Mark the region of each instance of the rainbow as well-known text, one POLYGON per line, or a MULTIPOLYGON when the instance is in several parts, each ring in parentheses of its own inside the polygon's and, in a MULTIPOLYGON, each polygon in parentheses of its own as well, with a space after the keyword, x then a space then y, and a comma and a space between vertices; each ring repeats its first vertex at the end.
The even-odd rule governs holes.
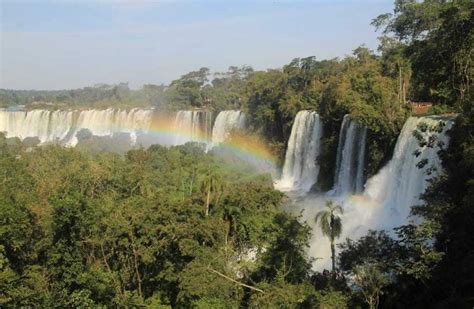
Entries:
MULTIPOLYGON (((238 133, 240 134, 233 134, 228 140, 218 145, 219 149, 235 154, 239 158, 263 168, 268 169, 275 169, 277 165, 277 158, 262 138, 256 135, 238 133)), ((173 141, 192 141, 209 145, 211 137, 200 130, 191 134, 189 131, 179 129, 173 120, 166 120, 162 118, 158 121, 152 121, 150 127, 143 130, 146 134, 151 136, 158 141, 163 141, 162 143, 158 142, 158 144, 173 145, 173 141)))

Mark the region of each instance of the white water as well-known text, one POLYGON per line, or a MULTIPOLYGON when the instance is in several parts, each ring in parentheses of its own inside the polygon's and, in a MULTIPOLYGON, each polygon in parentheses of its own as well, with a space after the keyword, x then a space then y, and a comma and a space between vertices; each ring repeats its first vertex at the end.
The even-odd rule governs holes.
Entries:
MULTIPOLYGON (((375 225, 381 228, 392 228, 405 222, 410 213, 410 207, 422 203, 420 196, 426 189, 430 183, 427 180, 440 174, 442 168, 440 159, 437 153, 440 148, 436 147, 431 148, 427 146, 420 148, 417 139, 413 136, 413 132, 419 124, 425 123, 431 126, 435 126, 440 122, 440 118, 428 117, 422 117, 420 118, 410 117, 406 122, 397 141, 392 158, 387 165, 380 170, 376 175, 367 181, 366 188, 363 195, 379 206, 375 213, 377 216, 377 221, 375 225), (415 165, 423 159, 427 159, 429 163, 422 168, 419 168, 415 165), (420 150, 421 152, 417 158, 414 154, 415 150, 420 150), (433 167, 435 169, 428 176, 428 170, 433 167)), ((447 146, 448 141, 448 137, 445 133, 450 129, 453 123, 452 121, 444 121, 446 125, 442 133, 424 133, 425 136, 435 136, 447 146)))
POLYGON ((341 127, 338 146, 336 162, 336 167, 334 185, 332 192, 334 195, 339 196, 349 193, 361 192, 364 184, 364 175, 365 155, 367 128, 358 124, 350 119, 349 115, 345 115, 341 127))
POLYGON ((109 109, 105 110, 65 111, 32 110, 30 111, 0 111, 0 132, 6 132, 7 137, 16 137, 23 139, 30 137, 38 137, 42 144, 55 142, 70 146, 76 145, 78 141, 76 135, 81 129, 88 129, 93 135, 100 136, 112 136, 116 133, 129 133, 131 138, 131 142, 134 143, 138 133, 147 131, 151 123, 152 110, 135 109, 125 110, 109 109))
MULTIPOLYGON (((337 243, 343 242, 347 238, 356 239, 366 234, 369 229, 383 229, 391 232, 393 228, 407 223, 417 218, 409 218, 411 206, 423 203, 419 196, 425 191, 429 184, 428 180, 440 174, 441 170, 441 162, 438 156, 438 148, 420 147, 417 139, 413 136, 413 132, 421 122, 433 126, 442 121, 434 117, 425 117, 419 118, 411 117, 406 122, 397 140, 392 159, 374 176, 368 180, 364 192, 359 195, 348 195, 336 197, 332 194, 326 195, 315 195, 293 198, 291 204, 287 206, 290 211, 298 214, 302 211, 303 218, 313 229, 313 233, 308 254, 317 259, 313 266, 316 270, 329 269, 330 265, 330 250, 329 241, 321 234, 320 229, 314 222, 314 218, 317 212, 325 207, 326 201, 330 199, 344 207, 344 213, 342 217, 343 231, 337 243), (429 163, 422 168, 417 168, 417 163, 426 158, 429 163), (421 154, 417 158, 414 154, 414 150, 420 150, 421 154), (427 172, 434 167, 431 174, 427 172)), ((425 137, 436 136, 447 148, 448 140, 446 132, 452 125, 452 120, 443 120, 446 124, 442 133, 424 133, 425 137)))
POLYGON ((188 142, 197 142, 208 143, 210 138, 212 114, 206 111, 178 111, 175 119, 176 137, 173 144, 178 145, 184 144, 188 142))
POLYGON ((217 145, 225 141, 229 136, 232 130, 237 129, 243 129, 245 126, 245 115, 243 112, 236 110, 229 110, 225 111, 221 111, 217 116, 213 126, 212 135, 212 144, 217 145))
MULTIPOLYGON (((152 120, 153 111, 144 109, 119 110, 115 109, 97 110, 92 109, 80 111, 50 111, 46 110, 14 111, 0 110, 0 132, 6 132, 7 137, 17 137, 23 140, 28 137, 38 137, 41 143, 58 143, 69 146, 75 146, 78 142, 77 133, 83 129, 88 129, 94 136, 113 136, 118 133, 129 133, 132 144, 136 142, 138 134, 142 137, 149 132, 152 120)), ((218 114, 213 132, 212 125, 212 113, 205 111, 178 111, 175 118, 175 133, 171 139, 161 136, 146 136, 147 143, 158 143, 166 145, 179 145, 189 142, 203 142, 208 144, 212 141, 215 145, 225 141, 232 129, 245 127, 245 115, 239 111, 223 111, 218 114)))
POLYGON ((322 125, 319 116, 316 112, 304 111, 300 111, 296 116, 288 143, 282 175, 281 179, 274 184, 276 188, 283 191, 293 191, 308 192, 318 179, 319 169, 319 165, 317 161, 320 151, 320 142, 322 134, 322 125))

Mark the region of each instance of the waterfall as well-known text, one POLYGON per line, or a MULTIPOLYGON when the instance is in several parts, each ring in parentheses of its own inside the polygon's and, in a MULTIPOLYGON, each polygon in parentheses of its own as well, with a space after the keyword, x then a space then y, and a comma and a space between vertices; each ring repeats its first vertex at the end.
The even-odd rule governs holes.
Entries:
POLYGON ((367 181, 366 188, 363 194, 379 206, 381 212, 379 224, 385 227, 392 227, 405 223, 410 211, 411 206, 422 203, 419 196, 425 191, 429 184, 427 180, 440 174, 441 167, 441 161, 438 155, 438 146, 430 147, 425 146, 420 147, 418 140, 413 134, 414 130, 421 124, 425 124, 431 127, 437 126, 442 120, 446 125, 441 132, 426 132, 422 133, 425 138, 435 138, 446 146, 448 142, 448 137, 445 133, 454 123, 450 120, 443 120, 437 117, 410 117, 406 122, 397 140, 392 159, 377 174, 367 181), (417 167, 417 163, 423 160, 427 160, 429 163, 422 168, 417 167), (415 152, 418 152, 418 156, 415 156, 415 152))
POLYGON ((316 182, 318 178, 319 170, 319 165, 317 162, 320 150, 320 142, 322 134, 322 125, 319 116, 316 112, 304 111, 299 111, 295 118, 287 148, 281 179, 275 183, 276 188, 286 191, 300 191, 305 192, 309 191, 316 182))
POLYGON ((433 117, 425 117, 419 118, 411 117, 406 122, 397 140, 392 159, 374 176, 367 180, 364 192, 358 195, 342 196, 307 195, 293 202, 288 208, 296 214, 302 213, 302 220, 307 222, 313 229, 313 235, 308 253, 311 257, 320 259, 313 265, 318 271, 331 266, 329 240, 321 234, 320 227, 315 224, 314 218, 318 211, 325 208, 325 202, 330 199, 344 207, 344 213, 342 217, 343 227, 338 243, 347 238, 355 240, 366 234, 369 229, 378 230, 383 229, 391 232, 394 227, 406 224, 408 220, 417 218, 409 218, 411 206, 424 203, 419 196, 425 192, 429 184, 428 180, 440 174, 442 168, 436 145, 432 148, 426 146, 420 147, 418 140, 413 134, 414 130, 422 123, 432 127, 437 125, 442 121, 446 124, 441 132, 427 132, 422 133, 426 139, 433 138, 443 143, 447 148, 448 138, 446 133, 453 124, 452 119, 433 117), (416 165, 423 159, 428 159, 428 164, 421 168, 416 165))
POLYGON ((243 112, 236 110, 229 110, 225 111, 221 111, 217 116, 213 126, 212 135, 212 144, 217 145, 225 141, 229 136, 230 132, 234 129, 243 129, 245 126, 245 115, 243 112))
POLYGON ((362 191, 364 182, 364 175, 365 155, 367 128, 358 124, 354 121, 350 119, 349 115, 345 115, 340 130, 336 162, 336 166, 334 183, 334 187, 332 191, 334 195, 339 196, 347 193, 360 192, 362 191))
POLYGON ((185 110, 181 111, 178 111, 176 115, 175 122, 176 137, 173 145, 179 145, 184 144, 188 142, 201 142, 208 143, 210 139, 211 133, 211 124, 212 116, 211 112, 205 111, 192 111, 185 110))
POLYGON ((115 109, 99 110, 69 111, 54 111, 42 110, 20 111, 0 111, 0 132, 6 132, 7 137, 16 137, 23 139, 30 137, 38 137, 41 143, 59 143, 74 147, 78 141, 76 135, 81 129, 88 129, 93 135, 100 136, 112 136, 117 133, 126 133, 130 134, 131 142, 134 143, 138 133, 147 131, 151 124, 152 110, 136 109, 136 108, 128 111, 115 109))

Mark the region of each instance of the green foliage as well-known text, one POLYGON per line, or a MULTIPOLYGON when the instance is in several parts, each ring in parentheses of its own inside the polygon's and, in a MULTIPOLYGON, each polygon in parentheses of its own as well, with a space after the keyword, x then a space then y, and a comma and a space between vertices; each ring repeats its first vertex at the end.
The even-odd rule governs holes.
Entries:
POLYGON ((317 291, 315 294, 317 303, 314 307, 322 309, 337 309, 341 308, 342 309, 349 308, 349 301, 348 296, 341 292, 337 291, 330 290, 328 291, 317 291))
POLYGON ((0 188, 0 300, 2 306, 78 307, 111 306, 125 307, 146 306, 152 307, 229 306, 238 307, 252 284, 249 279, 302 283, 306 280, 310 265, 304 252, 309 236, 309 228, 301 224, 293 217, 278 210, 283 195, 274 189, 268 178, 249 173, 249 168, 238 166, 228 167, 210 153, 205 153, 200 145, 189 144, 171 148, 153 146, 147 150, 141 149, 131 150, 123 156, 100 152, 90 155, 85 150, 69 149, 54 146, 26 149, 17 140, 9 141, 0 134, 0 176, 4 183, 0 188), (284 277, 272 272, 274 268, 267 268, 269 261, 285 273, 284 277), (207 191, 209 182, 212 189, 207 191))
POLYGON ((252 278, 256 281, 270 281, 274 280, 278 282, 288 282, 294 284, 305 282, 308 276, 311 265, 307 257, 305 249, 308 247, 308 242, 310 235, 310 231, 309 227, 300 223, 293 217, 285 213, 275 216, 275 223, 278 230, 279 237, 272 240, 272 241, 265 251, 261 253, 261 259, 257 269, 252 278))
POLYGON ((206 82, 208 82, 209 70, 208 68, 200 68, 199 70, 190 72, 184 75, 179 79, 172 82, 166 92, 166 102, 168 102, 169 107, 174 110, 185 109, 189 106, 194 107, 202 107, 205 103, 205 98, 203 94, 202 89, 206 82))
POLYGON ((454 112, 453 108, 451 106, 443 104, 438 104, 431 106, 427 113, 431 115, 436 115, 449 114, 454 112))
POLYGON ((339 244, 340 251, 339 256, 339 266, 341 271, 348 272, 349 274, 354 271, 355 267, 364 263, 377 263, 381 270, 388 272, 392 272, 396 271, 400 260, 403 258, 405 253, 403 248, 398 242, 394 240, 384 231, 369 231, 368 234, 355 241, 347 238, 345 243, 339 244))
POLYGON ((383 294, 383 288, 389 283, 389 279, 385 274, 380 271, 379 267, 375 264, 366 263, 356 266, 354 269, 354 281, 356 285, 360 290, 369 306, 369 308, 373 309, 378 308, 380 295, 383 294))
POLYGON ((302 308, 306 301, 306 300, 311 294, 313 290, 310 286, 302 284, 290 284, 281 282, 277 285, 272 285, 265 283, 261 284, 260 287, 265 290, 265 293, 255 293, 251 296, 250 301, 249 308, 302 308))
POLYGON ((211 105, 214 110, 236 109, 240 109, 243 103, 246 99, 245 94, 246 81, 249 75, 253 73, 253 69, 248 66, 237 67, 235 66, 230 66, 227 72, 220 73, 220 72, 214 74, 214 78, 211 83, 211 85, 206 85, 203 89, 204 95, 207 101, 206 103, 211 105))
POLYGON ((164 85, 157 85, 147 84, 138 90, 133 90, 129 89, 128 83, 120 83, 115 85, 99 84, 89 87, 79 89, 65 90, 53 90, 49 91, 43 90, 18 90, 0 89, 0 107, 6 107, 18 105, 26 105, 27 108, 63 109, 72 108, 94 108, 103 109, 112 107, 121 108, 146 107, 160 106, 164 101, 164 92, 166 88, 164 85))
POLYGON ((419 100, 439 102, 460 107, 466 104, 471 104, 472 98, 472 81, 474 76, 472 47, 474 43, 473 2, 468 0, 452 1, 423 1, 397 0, 393 14, 383 14, 373 21, 377 27, 385 27, 385 32, 394 34, 397 39, 405 43, 404 51, 410 60, 413 73, 413 93, 419 100))
POLYGON ((343 309, 348 308, 348 304, 349 300, 347 296, 341 292, 332 290, 316 291, 309 285, 305 284, 298 284, 278 283, 277 285, 261 284, 260 286, 265 289, 265 293, 255 293, 251 296, 249 308, 302 308, 337 309, 343 309))

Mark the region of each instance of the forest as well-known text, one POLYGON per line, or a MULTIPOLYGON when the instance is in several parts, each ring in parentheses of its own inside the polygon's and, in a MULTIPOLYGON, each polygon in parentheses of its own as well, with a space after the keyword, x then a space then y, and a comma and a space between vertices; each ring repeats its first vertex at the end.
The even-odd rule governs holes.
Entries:
MULTIPOLYGON (((250 117, 249 133, 261 135, 281 162, 296 113, 301 110, 315 110, 325 120, 321 154, 320 191, 332 188, 340 123, 346 113, 368 128, 366 177, 373 175, 389 160, 398 135, 406 119, 417 112, 412 109, 412 102, 430 102, 429 114, 455 116, 449 146, 441 151, 443 170, 440 176, 431 179, 421 205, 412 205, 411 215, 418 218, 391 231, 373 230, 360 239, 339 238, 344 225, 341 206, 331 203, 315 217, 323 234, 331 241, 332 268, 318 272, 311 266, 318 263, 306 254, 312 234, 310 227, 282 207, 288 197, 273 188, 271 175, 257 173, 248 164, 207 151, 198 143, 169 147, 154 145, 146 149, 132 149, 125 153, 97 152, 84 143, 72 148, 50 145, 35 147, 0 133, 0 307, 79 308, 131 307, 156 308, 472 308, 474 304, 474 101, 474 1, 396 0, 394 11, 374 18, 371 24, 383 32, 377 52, 361 46, 354 49, 353 54, 342 59, 319 60, 314 57, 296 58, 281 68, 255 72, 250 66, 230 66, 227 72, 213 73, 206 67, 190 72, 167 85, 145 85, 139 90, 130 90, 127 83, 87 87, 82 89, 53 91, 0 89, 0 108, 24 105, 26 109, 40 108, 53 109, 152 107, 164 111, 187 109, 211 110, 240 109, 250 117)), ((420 139, 420 145, 435 146, 420 139)))

